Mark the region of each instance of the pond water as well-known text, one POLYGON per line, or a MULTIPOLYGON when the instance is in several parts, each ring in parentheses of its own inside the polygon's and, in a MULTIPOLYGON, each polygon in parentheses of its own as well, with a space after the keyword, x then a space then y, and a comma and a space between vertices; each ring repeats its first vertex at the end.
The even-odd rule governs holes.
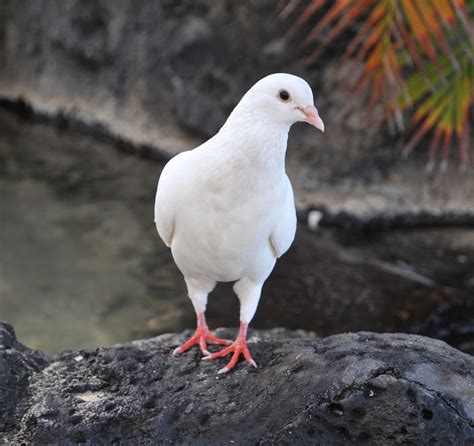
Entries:
MULTIPOLYGON (((192 307, 187 298, 182 277, 173 262, 169 251, 158 238, 153 221, 153 204, 156 185, 162 166, 159 162, 131 154, 126 145, 69 128, 47 124, 5 109, 0 110, 0 318, 14 325, 20 340, 30 346, 52 354, 65 349, 91 348, 193 327, 195 323, 192 307)), ((252 325, 257 328, 287 327, 311 330, 320 335, 359 330, 412 332, 438 337, 465 351, 474 352, 474 230, 470 228, 421 229, 368 232, 323 227, 315 233, 300 225, 294 246, 279 263, 264 289, 261 304, 252 325)), ((229 284, 219 286, 209 299, 208 319, 211 326, 238 326, 238 305, 229 284)))

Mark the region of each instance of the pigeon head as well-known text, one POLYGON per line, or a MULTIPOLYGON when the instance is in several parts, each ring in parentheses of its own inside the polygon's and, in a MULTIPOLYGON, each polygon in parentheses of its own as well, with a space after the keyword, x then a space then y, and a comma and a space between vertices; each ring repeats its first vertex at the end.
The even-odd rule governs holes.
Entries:
POLYGON ((269 120, 289 127, 296 122, 306 122, 314 126, 324 132, 324 124, 313 102, 313 96, 311 88, 305 80, 296 76, 284 73, 277 73, 268 76, 257 82, 244 96, 236 109, 241 108, 254 115, 256 120, 261 119, 269 120))

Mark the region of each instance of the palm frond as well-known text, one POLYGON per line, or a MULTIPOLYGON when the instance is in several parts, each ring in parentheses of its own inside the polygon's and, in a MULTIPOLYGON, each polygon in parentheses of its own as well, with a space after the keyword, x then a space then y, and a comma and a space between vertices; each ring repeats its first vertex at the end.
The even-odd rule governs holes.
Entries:
POLYGON ((403 112, 412 111, 411 123, 413 130, 403 153, 408 154, 429 132, 434 133, 429 148, 430 159, 435 156, 440 145, 445 160, 454 135, 458 141, 460 162, 466 165, 469 157, 469 114, 474 105, 473 54, 474 31, 471 18, 474 13, 474 3, 463 0, 335 0, 331 2, 324 0, 313 0, 303 6, 302 0, 291 0, 292 10, 302 10, 287 33, 287 38, 297 38, 299 31, 311 22, 315 22, 310 31, 298 46, 301 51, 310 51, 305 61, 310 65, 315 63, 335 39, 357 22, 360 27, 348 45, 333 75, 333 82, 338 82, 350 91, 347 109, 352 108, 361 95, 368 93, 367 116, 371 118, 377 104, 383 103, 385 112, 383 120, 393 129, 404 130, 403 112))

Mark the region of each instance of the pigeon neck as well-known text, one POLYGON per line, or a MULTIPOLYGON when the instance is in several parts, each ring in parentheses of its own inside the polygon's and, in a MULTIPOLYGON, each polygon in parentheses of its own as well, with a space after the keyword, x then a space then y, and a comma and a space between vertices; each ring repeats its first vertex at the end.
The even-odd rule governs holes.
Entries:
POLYGON ((263 113, 260 114, 254 111, 239 110, 239 113, 232 113, 224 125, 219 133, 230 141, 226 146, 233 149, 234 156, 238 157, 243 156, 250 160, 256 168, 260 168, 264 167, 272 169, 284 170, 288 135, 290 125, 279 123, 274 121, 263 113), (235 143, 238 142, 239 150, 235 153, 235 143))

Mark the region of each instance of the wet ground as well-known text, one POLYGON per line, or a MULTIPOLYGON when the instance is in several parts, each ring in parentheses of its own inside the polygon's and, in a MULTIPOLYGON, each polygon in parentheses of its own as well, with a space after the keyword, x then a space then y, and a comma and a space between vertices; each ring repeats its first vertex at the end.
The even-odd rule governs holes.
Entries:
MULTIPOLYGON (((160 162, 132 154, 125 144, 85 134, 79 130, 44 123, 0 108, 0 318, 14 325, 22 342, 50 353, 65 349, 101 346, 194 326, 194 315, 180 275, 168 251, 158 238, 153 221, 153 204, 156 185, 162 166, 160 162)), ((474 228, 418 228, 377 231, 325 228, 312 232, 300 224, 294 246, 281 260, 266 285, 253 326, 263 328, 281 326, 316 331, 319 335, 358 330, 415 332, 440 338, 465 351, 474 351, 474 228)), ((210 326, 237 326, 238 306, 229 284, 219 286, 210 298, 208 316, 210 326)))

